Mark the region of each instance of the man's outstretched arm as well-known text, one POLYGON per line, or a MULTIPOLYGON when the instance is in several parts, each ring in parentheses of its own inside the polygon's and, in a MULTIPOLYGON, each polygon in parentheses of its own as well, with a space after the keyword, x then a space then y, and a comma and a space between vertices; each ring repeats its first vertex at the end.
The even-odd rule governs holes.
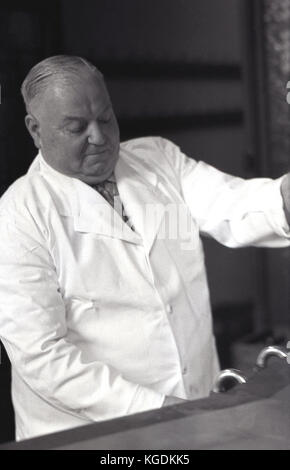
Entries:
POLYGON ((281 248, 290 246, 289 213, 290 206, 289 197, 290 189, 289 174, 277 179, 263 178, 244 179, 227 174, 203 162, 190 159, 180 151, 179 147, 164 139, 159 139, 157 143, 177 181, 185 202, 198 226, 201 233, 214 238, 223 245, 233 248, 249 246, 281 248))

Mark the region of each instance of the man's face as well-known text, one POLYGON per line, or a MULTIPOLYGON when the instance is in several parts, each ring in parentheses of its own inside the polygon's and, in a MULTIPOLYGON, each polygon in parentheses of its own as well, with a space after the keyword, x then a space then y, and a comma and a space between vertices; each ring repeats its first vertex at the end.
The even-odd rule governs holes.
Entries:
POLYGON ((44 158, 48 164, 56 170, 69 176, 77 178, 88 184, 97 184, 110 176, 116 164, 119 153, 119 129, 104 82, 95 75, 88 71, 81 71, 79 77, 74 77, 66 82, 56 82, 46 90, 37 105, 30 107, 37 123, 36 127, 32 118, 27 117, 26 122, 36 144, 41 150, 44 158))

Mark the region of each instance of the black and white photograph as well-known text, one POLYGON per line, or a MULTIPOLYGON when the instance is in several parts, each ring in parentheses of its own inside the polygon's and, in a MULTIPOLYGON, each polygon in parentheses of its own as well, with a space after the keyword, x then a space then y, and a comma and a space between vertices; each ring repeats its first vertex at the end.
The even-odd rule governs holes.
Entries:
POLYGON ((95 463, 136 469, 144 465, 192 465, 194 450, 290 450, 290 0, 2 0, 0 10, 0 450, 36 450, 95 451, 95 463))

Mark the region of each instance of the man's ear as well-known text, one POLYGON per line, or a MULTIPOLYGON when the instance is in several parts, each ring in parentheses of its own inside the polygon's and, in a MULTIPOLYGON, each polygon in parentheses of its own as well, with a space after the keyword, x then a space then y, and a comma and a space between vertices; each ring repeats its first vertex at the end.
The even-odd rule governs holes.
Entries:
POLYGON ((40 126, 38 121, 37 120, 33 115, 29 114, 25 116, 25 123, 28 130, 34 142, 35 145, 39 150, 41 147, 40 130, 40 126))

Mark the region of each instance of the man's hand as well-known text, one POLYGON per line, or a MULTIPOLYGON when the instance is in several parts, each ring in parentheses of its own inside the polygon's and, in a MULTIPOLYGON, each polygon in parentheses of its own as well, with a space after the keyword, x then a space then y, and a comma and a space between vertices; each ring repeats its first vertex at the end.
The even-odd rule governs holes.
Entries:
POLYGON ((287 221, 289 226, 290 226, 290 173, 289 173, 282 179, 281 191, 284 203, 284 208, 287 221))
POLYGON ((184 403, 189 400, 186 400, 181 398, 170 396, 166 396, 166 397, 163 403, 162 407, 168 406, 181 403, 184 403))

